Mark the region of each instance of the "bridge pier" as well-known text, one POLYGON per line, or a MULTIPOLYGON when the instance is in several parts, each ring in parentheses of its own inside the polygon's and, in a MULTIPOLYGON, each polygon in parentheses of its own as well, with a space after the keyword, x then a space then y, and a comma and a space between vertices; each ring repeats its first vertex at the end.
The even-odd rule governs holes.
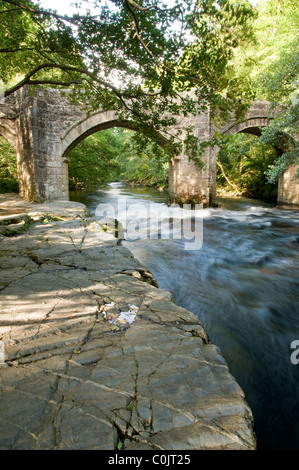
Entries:
POLYGON ((299 181, 296 177, 298 169, 299 169, 299 165, 293 164, 287 170, 279 179, 278 186, 278 193, 277 202, 285 204, 294 204, 299 205, 299 181))
POLYGON ((202 169, 194 162, 189 160, 187 155, 183 155, 171 158, 169 165, 169 198, 171 203, 184 204, 194 204, 198 203, 203 205, 203 207, 209 207, 214 205, 216 193, 216 177, 214 177, 213 164, 210 159, 211 149, 207 149, 203 158, 205 165, 202 169))
MULTIPOLYGON (((193 204, 198 203, 206 207, 214 205, 216 194, 216 155, 215 150, 207 147, 201 157, 204 166, 202 168, 194 161, 188 158, 188 153, 183 145, 182 154, 174 156, 170 161, 169 166, 169 197, 171 203, 185 204, 186 203, 193 204)), ((209 140, 212 136, 213 131, 210 118, 210 110, 208 109, 196 116, 192 115, 178 118, 176 124, 173 128, 174 131, 180 130, 182 142, 187 137, 186 128, 192 125, 194 135, 202 142, 209 140)))
POLYGON ((55 109, 56 103, 51 101, 51 95, 45 98, 38 93, 31 97, 27 89, 22 89, 17 96, 19 111, 17 123, 18 147, 18 154, 17 158, 18 168, 20 195, 29 200, 39 202, 59 198, 64 198, 68 199, 68 175, 67 164, 63 159, 61 153, 61 139, 59 133, 59 123, 55 109))

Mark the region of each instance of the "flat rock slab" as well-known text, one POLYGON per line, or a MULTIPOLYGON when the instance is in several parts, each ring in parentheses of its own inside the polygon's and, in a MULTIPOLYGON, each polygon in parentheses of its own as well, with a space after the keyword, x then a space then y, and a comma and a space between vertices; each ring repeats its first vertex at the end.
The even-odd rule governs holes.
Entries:
POLYGON ((38 204, 31 203, 14 193, 0 194, 0 223, 3 219, 17 217, 26 215, 33 216, 39 216, 47 214, 50 215, 54 215, 64 217, 75 217, 82 216, 88 212, 85 206, 78 202, 69 201, 64 199, 58 199, 38 204))
MULTIPOLYGON (((0 337, 5 353, 5 361, 0 364, 0 449, 59 449, 112 450, 120 446, 125 450, 255 449, 252 413, 245 400, 243 392, 232 376, 218 348, 212 344, 197 317, 174 303, 170 293, 157 288, 153 276, 132 255, 129 250, 119 245, 112 234, 102 232, 95 221, 85 217, 86 208, 67 203, 68 215, 60 205, 64 219, 43 223, 39 221, 29 226, 26 232, 12 237, 0 236, 1 289, 0 337)), ((48 205, 37 208, 39 214, 56 210, 48 205)))

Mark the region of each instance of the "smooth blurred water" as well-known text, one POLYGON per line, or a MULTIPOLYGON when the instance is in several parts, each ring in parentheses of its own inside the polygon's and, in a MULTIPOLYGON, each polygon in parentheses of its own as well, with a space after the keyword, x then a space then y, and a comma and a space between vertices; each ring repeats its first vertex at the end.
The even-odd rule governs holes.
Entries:
MULTIPOLYGON (((184 241, 159 238, 149 239, 142 222, 138 234, 144 238, 136 241, 122 242, 152 272, 161 288, 171 291, 176 302, 196 314, 204 326, 212 342, 219 347, 232 373, 244 391, 254 415, 258 449, 299 449, 299 366, 290 361, 292 341, 299 340, 299 248, 299 210, 281 207, 247 199, 222 198, 217 200, 221 207, 203 210, 203 243, 200 250, 186 250, 184 241)), ((127 188, 115 183, 94 192, 71 193, 71 199, 83 202, 94 212, 99 203, 117 204, 120 196, 125 197, 128 204, 142 203, 145 208, 153 207, 152 218, 167 201, 167 194, 147 188, 127 188)))

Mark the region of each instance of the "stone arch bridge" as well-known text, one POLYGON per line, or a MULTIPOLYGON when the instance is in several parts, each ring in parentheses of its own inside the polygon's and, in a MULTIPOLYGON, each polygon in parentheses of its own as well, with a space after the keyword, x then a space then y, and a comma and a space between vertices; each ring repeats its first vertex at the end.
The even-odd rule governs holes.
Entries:
MULTIPOLYGON (((118 120, 114 112, 100 110, 89 115, 81 111, 78 105, 71 103, 65 95, 56 90, 36 90, 33 96, 25 87, 6 99, 0 104, 0 133, 12 146, 16 152, 20 195, 29 200, 39 202, 59 198, 68 198, 68 176, 67 153, 79 142, 94 132, 112 127, 123 127, 135 129, 133 122, 126 120, 118 120)), ((204 167, 202 170, 183 153, 175 156, 169 162, 169 196, 171 201, 180 203, 191 202, 201 202, 206 206, 213 205, 216 194, 216 163, 217 149, 207 148, 203 157, 204 167)), ((261 127, 268 126, 270 122, 269 113, 269 102, 254 102, 248 111, 244 122, 236 123, 233 119, 219 131, 226 135, 241 132, 246 132, 258 135, 261 127)), ((179 118, 173 130, 184 129, 190 124, 194 126, 195 134, 203 141, 209 139, 214 131, 208 111, 196 117, 192 116, 179 118)), ((288 175, 279 182, 279 202, 298 203, 298 186, 288 175)))

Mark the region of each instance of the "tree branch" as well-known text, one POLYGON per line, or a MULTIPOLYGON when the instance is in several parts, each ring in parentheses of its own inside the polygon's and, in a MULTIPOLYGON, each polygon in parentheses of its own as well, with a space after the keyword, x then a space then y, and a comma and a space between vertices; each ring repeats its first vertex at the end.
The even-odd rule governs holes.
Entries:
POLYGON ((127 7, 133 18, 134 28, 135 26, 135 32, 133 37, 136 37, 142 46, 146 51, 153 59, 157 65, 158 66, 160 67, 161 65, 155 56, 145 43, 143 39, 140 34, 140 29, 138 21, 135 13, 131 6, 132 5, 136 6, 137 5, 139 10, 144 11, 149 9, 150 8, 143 9, 137 4, 132 0, 125 0, 125 3, 127 7))
MULTIPOLYGON (((132 0, 125 0, 125 3, 127 7, 133 18, 134 28, 135 26, 135 32, 133 38, 136 37, 142 46, 151 57, 154 61, 157 66, 167 71, 173 72, 177 74, 177 73, 174 68, 166 65, 160 62, 144 41, 141 35, 141 31, 139 25, 136 14, 135 13, 130 4, 134 4, 136 3, 132 0)), ((183 79, 192 80, 199 85, 201 84, 200 80, 193 76, 185 77, 185 75, 181 75, 180 78, 183 79)), ((138 10, 142 10, 141 6, 138 10)), ((178 6, 180 10, 180 6, 178 5, 178 6)))
POLYGON ((0 53, 9 53, 24 52, 33 51, 37 52, 41 55, 46 53, 53 54, 53 52, 62 54, 66 52, 63 50, 54 50, 56 51, 49 50, 37 51, 35 47, 17 47, 12 49, 8 48, 0 48, 0 53))
POLYGON ((6 97, 12 94, 16 91, 21 88, 25 85, 52 84, 64 86, 67 86, 68 83, 77 84, 84 80, 84 75, 88 77, 95 82, 101 85, 105 88, 110 89, 118 98, 122 100, 125 98, 137 98, 141 94, 140 90, 134 95, 127 93, 123 93, 114 86, 107 82, 99 78, 95 75, 87 70, 79 67, 64 65, 65 64, 48 63, 44 63, 39 65, 29 72, 20 82, 4 92, 4 96, 6 97), (73 72, 77 73, 81 75, 81 80, 73 80, 65 82, 60 82, 50 79, 31 80, 31 78, 38 72, 45 69, 49 69, 53 68, 59 69, 66 72, 73 72))
POLYGON ((0 49, 0 53, 12 53, 24 51, 31 51, 35 50, 34 48, 24 47, 25 48, 21 47, 12 49, 6 48, 2 48, 0 49))
POLYGON ((153 5, 146 7, 142 7, 137 3, 133 0, 126 0, 126 3, 129 3, 137 9, 141 11, 147 11, 151 9, 155 9, 156 7, 157 6, 153 5))
POLYGON ((71 80, 67 81, 49 80, 29 80, 28 85, 51 85, 68 87, 73 84, 78 84, 82 83, 82 80, 71 80))
MULTIPOLYGON (((1 11, 0 14, 11 13, 9 12, 19 11, 19 9, 17 8, 11 8, 13 9, 5 10, 1 11)), ((2 0, 4 1, 6 0, 2 0)))
POLYGON ((3 3, 7 3, 15 6, 22 10, 35 15, 43 15, 57 19, 69 22, 70 23, 75 24, 78 19, 83 18, 85 18, 79 15, 76 15, 75 19, 74 17, 70 17, 66 15, 60 15, 53 11, 40 8, 39 9, 20 4, 20 3, 15 0, 2 0, 3 3))
POLYGON ((229 180, 229 179, 225 173, 223 166, 219 161, 220 160, 216 160, 216 163, 219 167, 223 176, 229 185, 233 188, 236 193, 236 195, 242 195, 242 191, 233 181, 229 180))

